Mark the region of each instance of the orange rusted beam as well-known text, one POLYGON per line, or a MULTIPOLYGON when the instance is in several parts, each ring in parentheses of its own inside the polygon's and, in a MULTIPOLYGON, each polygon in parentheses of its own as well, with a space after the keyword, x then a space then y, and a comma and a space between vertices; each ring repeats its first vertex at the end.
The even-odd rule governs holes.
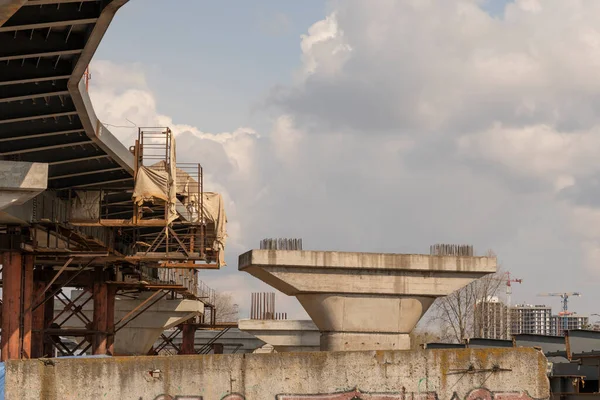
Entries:
POLYGON ((178 354, 184 354, 188 355, 195 354, 195 347, 194 349, 196 326, 193 324, 183 324, 182 329, 182 343, 178 354))
POLYGON ((32 321, 31 304, 33 293, 33 279, 34 257, 30 255, 23 256, 18 252, 13 251, 4 253, 2 258, 3 270, 3 288, 2 351, 2 361, 12 359, 31 358, 31 339, 32 321))
POLYGON ((69 221, 71 225, 76 226, 89 226, 93 227, 97 226, 114 227, 139 226, 154 227, 161 227, 166 225, 166 221, 163 219, 139 220, 136 222, 132 219, 101 219, 96 221, 92 220, 75 220, 69 221))
POLYGON ((22 339, 21 358, 28 359, 32 358, 31 356, 32 342, 32 310, 33 286, 33 280, 34 261, 35 257, 32 255, 24 255, 24 260, 22 278, 23 279, 22 286, 22 299, 23 305, 22 310, 24 310, 22 315, 23 323, 22 327, 23 331, 21 334, 22 339))
POLYGON ((196 264, 192 262, 159 262, 158 268, 170 268, 193 269, 219 269, 218 264, 196 264))
POLYGON ((3 301, 2 306, 3 310, 1 344, 2 349, 1 354, 1 361, 20 358, 20 339, 21 335, 20 324, 20 314, 22 297, 21 284, 22 254, 17 251, 7 251, 2 254, 3 274, 3 301))

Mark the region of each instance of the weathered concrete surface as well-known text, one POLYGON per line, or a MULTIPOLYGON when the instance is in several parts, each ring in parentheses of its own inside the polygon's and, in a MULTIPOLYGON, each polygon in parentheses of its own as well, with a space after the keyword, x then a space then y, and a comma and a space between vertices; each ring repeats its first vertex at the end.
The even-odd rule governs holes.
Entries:
POLYGON ((43 191, 47 188, 48 174, 48 164, 40 163, 5 161, 0 160, 0 210, 1 210, 13 205, 19 205, 30 199, 43 191))
POLYGON ((549 386, 546 374, 546 358, 535 349, 517 348, 513 349, 480 349, 396 351, 291 353, 161 357, 133 357, 98 359, 67 359, 10 361, 6 363, 6 400, 85 400, 89 399, 158 400, 177 399, 184 400, 274 400, 351 400, 400 400, 404 399, 443 400, 524 400, 549 398, 549 386))
POLYGON ((320 347, 320 333, 316 325, 310 320, 263 320, 243 319, 238 321, 238 325, 239 329, 255 336, 259 339, 273 346, 277 352, 294 352, 319 351, 320 347))
MULTIPOLYGON (((202 302, 196 300, 174 299, 161 299, 138 317, 134 319, 116 333, 114 343, 115 355, 146 355, 163 331, 169 329, 186 321, 193 317, 201 315, 204 311, 204 306, 202 302)), ((141 293, 139 299, 119 298, 115 299, 115 324, 154 292, 141 293)), ((73 316, 64 323, 63 327, 70 328, 84 328, 83 322, 77 316, 73 316)), ((88 319, 93 320, 93 302, 91 301, 83 306, 82 311, 88 319)), ((64 305, 55 301, 55 316, 62 311, 64 305)), ((85 295, 77 302, 77 306, 83 304, 90 295, 85 295)), ((82 292, 74 290, 70 295, 73 300, 82 292)), ((62 321, 65 317, 61 317, 57 320, 62 321)))
POLYGON ((321 350, 332 351, 357 350, 389 350, 410 348, 410 340, 408 335, 436 298, 447 295, 467 285, 476 279, 496 271, 496 259, 491 257, 443 256, 423 255, 314 251, 264 250, 252 250, 239 256, 239 270, 245 271, 286 294, 296 296, 321 332, 321 350))

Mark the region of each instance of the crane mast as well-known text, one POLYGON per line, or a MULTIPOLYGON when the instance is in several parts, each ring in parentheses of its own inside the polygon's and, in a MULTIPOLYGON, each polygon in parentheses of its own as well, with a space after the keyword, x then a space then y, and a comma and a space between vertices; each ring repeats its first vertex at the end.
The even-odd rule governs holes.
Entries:
POLYGON ((512 290, 512 283, 517 283, 521 284, 523 279, 511 279, 511 275, 510 272, 507 272, 506 287, 507 311, 507 315, 506 322, 507 320, 506 333, 506 338, 509 339, 511 332, 511 310, 510 308, 512 304, 511 302, 512 290))

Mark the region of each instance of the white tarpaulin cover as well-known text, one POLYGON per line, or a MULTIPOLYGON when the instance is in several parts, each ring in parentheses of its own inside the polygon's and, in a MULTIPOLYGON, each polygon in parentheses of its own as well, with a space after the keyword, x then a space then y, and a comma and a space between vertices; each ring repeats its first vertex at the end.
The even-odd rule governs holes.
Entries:
MULTIPOLYGON (((169 222, 177 218, 175 207, 178 195, 183 197, 182 201, 187 211, 187 215, 181 214, 183 218, 193 222, 200 222, 200 208, 201 204, 198 191, 199 187, 197 181, 185 171, 171 167, 171 175, 167 171, 167 166, 163 160, 151 166, 139 168, 133 195, 133 199, 138 205, 158 199, 169 202, 172 206, 169 222), (174 179, 169 183, 169 175, 174 179)), ((212 246, 215 251, 219 251, 219 265, 224 266, 224 251, 226 240, 226 216, 222 197, 219 193, 205 192, 203 196, 202 209, 207 222, 214 226, 214 232, 207 231, 207 235, 216 237, 212 246)))
POLYGON ((169 176, 167 171, 158 169, 151 167, 146 167, 142 166, 138 170, 134 190, 132 197, 136 205, 141 205, 145 202, 154 202, 157 198, 169 204, 167 219, 169 223, 177 218, 177 214, 175 209, 176 201, 175 190, 169 188, 169 176))
POLYGON ((71 212, 70 218, 74 220, 86 220, 84 221, 92 220, 96 221, 100 219, 100 215, 101 191, 75 191, 75 195, 71 200, 70 212, 71 212))
POLYGON ((227 220, 222 197, 220 193, 206 192, 203 195, 203 206, 205 215, 208 220, 214 223, 215 229, 214 233, 215 235, 215 240, 213 244, 213 249, 219 251, 219 265, 225 265, 224 258, 224 251, 226 239, 226 227, 225 227, 227 220))
POLYGON ((175 138, 171 134, 170 155, 170 163, 167 170, 167 166, 164 160, 151 166, 140 166, 137 173, 134 190, 132 197, 135 204, 141 205, 145 202, 153 202, 157 199, 162 200, 168 204, 167 220, 168 224, 178 218, 176 207, 176 188, 177 184, 176 179, 175 138))
POLYGON ((137 174, 135 188, 132 196, 136 204, 140 205, 146 202, 150 202, 156 199, 160 199, 164 201, 169 201, 167 185, 168 185, 168 173, 164 170, 155 169, 151 167, 146 167, 142 166, 139 169, 137 174))

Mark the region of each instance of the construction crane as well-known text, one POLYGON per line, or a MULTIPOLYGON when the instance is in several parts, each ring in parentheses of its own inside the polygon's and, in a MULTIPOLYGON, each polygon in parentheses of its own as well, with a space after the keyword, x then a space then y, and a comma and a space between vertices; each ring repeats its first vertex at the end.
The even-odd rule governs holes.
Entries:
POLYGON ((562 305, 563 311, 561 315, 563 320, 563 330, 568 330, 568 320, 567 316, 571 313, 568 312, 568 301, 569 297, 573 296, 578 297, 582 295, 578 292, 565 292, 561 293, 541 293, 537 296, 553 296, 562 298, 563 307, 562 305))
POLYGON ((507 275, 506 282, 506 290, 507 306, 510 310, 511 304, 512 287, 511 283, 517 283, 521 284, 522 283, 522 279, 511 279, 511 275, 509 271, 505 274, 507 275))
POLYGON ((517 283, 521 284, 523 279, 511 279, 511 275, 510 272, 506 272, 506 273, 498 277, 493 277, 492 279, 500 281, 505 282, 506 288, 506 339, 510 338, 511 332, 511 323, 510 319, 511 315, 510 316, 511 311, 510 306, 511 308, 512 283, 517 283))
POLYGON ((506 329, 506 338, 510 340, 511 330, 511 308, 512 283, 517 283, 521 284, 523 279, 511 279, 511 275, 509 271, 506 274, 506 287, 507 315, 506 322, 507 320, 506 329))

